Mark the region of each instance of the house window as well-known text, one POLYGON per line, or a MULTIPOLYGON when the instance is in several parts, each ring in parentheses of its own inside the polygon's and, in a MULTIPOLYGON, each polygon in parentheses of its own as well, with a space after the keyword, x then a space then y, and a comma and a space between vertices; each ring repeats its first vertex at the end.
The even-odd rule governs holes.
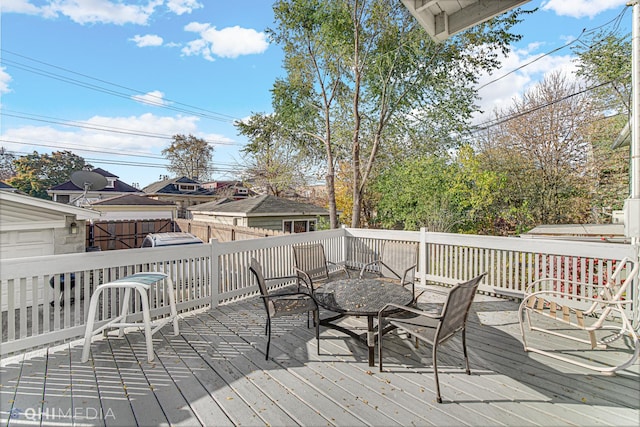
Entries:
POLYGON ((68 204, 70 201, 70 196, 68 195, 56 195, 56 196, 55 200, 58 202, 68 204))
POLYGON ((304 232, 315 231, 316 227, 316 220, 284 220, 283 223, 283 231, 293 233, 300 233, 304 232))
POLYGON ((107 184, 105 188, 114 188, 115 186, 115 178, 111 178, 107 177, 107 184))
POLYGON ((195 191, 196 187, 195 185, 188 185, 182 184, 179 186, 179 190, 182 191, 195 191))

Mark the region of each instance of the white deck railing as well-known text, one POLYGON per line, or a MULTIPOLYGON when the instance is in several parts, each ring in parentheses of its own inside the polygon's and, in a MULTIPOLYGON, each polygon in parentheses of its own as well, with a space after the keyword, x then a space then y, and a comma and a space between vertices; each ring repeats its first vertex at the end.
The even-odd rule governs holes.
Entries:
MULTIPOLYGON (((182 312, 233 301, 256 293, 258 288, 248 273, 249 258, 256 257, 263 265, 266 277, 294 275, 292 246, 309 242, 323 243, 329 260, 344 263, 355 269, 375 259, 385 241, 396 240, 415 243, 419 251, 419 262, 416 276, 420 286, 432 282, 451 284, 471 278, 482 272, 488 273, 480 289, 491 294, 519 297, 528 282, 543 277, 556 276, 592 283, 602 283, 613 270, 615 261, 627 257, 637 259, 637 249, 630 245, 587 242, 509 238, 439 233, 353 229, 342 229, 222 243, 214 241, 206 244, 157 248, 151 248, 0 260, 0 326, 2 333, 1 356, 83 336, 90 295, 95 286, 140 271, 159 270, 169 272, 175 283, 178 309, 182 312), (73 280, 75 287, 63 293, 62 304, 57 301, 62 280, 65 286, 73 280), (53 289, 48 283, 53 276, 53 289)), ((104 293, 99 312, 100 321, 105 322, 118 315, 121 293, 104 293)), ((151 299, 152 315, 160 316, 168 313, 167 299, 157 292, 151 299)), ((637 283, 628 297, 634 301, 629 314, 637 323, 640 304, 640 293, 637 283)), ((131 308, 135 314, 138 305, 135 301, 131 308)), ((573 289, 577 296, 583 292, 579 289, 573 289)))

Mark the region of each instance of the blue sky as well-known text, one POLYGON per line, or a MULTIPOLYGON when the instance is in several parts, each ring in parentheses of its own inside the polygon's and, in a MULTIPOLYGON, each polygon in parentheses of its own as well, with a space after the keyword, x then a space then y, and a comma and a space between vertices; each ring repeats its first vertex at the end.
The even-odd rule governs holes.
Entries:
MULTIPOLYGON (((242 168, 240 150, 247 141, 237 133, 232 121, 245 118, 254 112, 271 112, 270 90, 275 79, 284 75, 281 65, 283 55, 279 46, 269 43, 264 31, 273 25, 272 2, 267 0, 226 1, 222 0, 51 0, 1 0, 0 127, 0 145, 18 154, 68 149, 85 158, 89 163, 118 175, 122 181, 144 187, 167 173, 160 151, 169 145, 173 134, 193 134, 214 144, 215 179, 235 179, 242 168)), ((623 31, 631 32, 631 9, 625 8, 626 0, 532 0, 523 7, 540 9, 515 28, 523 37, 493 76, 481 76, 481 86, 579 37, 581 32, 607 24, 626 10, 619 24, 623 31)), ((571 49, 564 47, 481 89, 481 105, 486 111, 505 106, 550 71, 561 69, 570 72, 574 67, 571 49)))

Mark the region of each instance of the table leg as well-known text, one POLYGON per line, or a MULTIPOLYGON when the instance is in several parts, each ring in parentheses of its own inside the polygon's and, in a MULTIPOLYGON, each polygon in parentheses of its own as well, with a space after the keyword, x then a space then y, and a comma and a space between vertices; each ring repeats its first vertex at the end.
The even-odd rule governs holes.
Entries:
POLYGON ((367 338, 368 354, 368 358, 369 366, 374 366, 375 362, 374 358, 375 344, 376 334, 373 327, 373 316, 367 316, 367 323, 368 321, 367 330, 367 338))

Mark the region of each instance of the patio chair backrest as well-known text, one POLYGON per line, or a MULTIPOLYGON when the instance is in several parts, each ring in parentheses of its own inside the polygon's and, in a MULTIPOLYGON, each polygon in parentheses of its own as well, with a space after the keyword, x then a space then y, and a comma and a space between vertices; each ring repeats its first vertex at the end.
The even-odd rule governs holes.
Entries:
POLYGON ((308 274, 312 281, 321 280, 325 280, 329 278, 329 272, 325 253, 323 244, 318 243, 295 246, 293 248, 295 265, 297 269, 304 271, 308 274))
POLYGON ((465 327, 469 311, 481 279, 486 275, 482 274, 466 282, 454 286, 449 292, 448 297, 442 310, 442 316, 434 342, 438 343, 443 342, 465 327))
POLYGON ((414 281, 415 275, 415 268, 410 268, 416 266, 417 262, 418 249, 416 244, 397 241, 387 241, 382 248, 379 265, 380 273, 383 277, 404 280, 404 283, 410 283, 414 281), (408 270, 408 277, 402 277, 403 273, 408 270))
MULTIPOLYGON (((262 296, 268 296, 268 290, 266 285, 266 281, 263 273, 261 264, 253 257, 250 262, 250 270, 254 275, 258 284, 260 292, 262 296)), ((263 298, 263 302, 266 310, 269 312, 269 304, 267 298, 263 298)))

